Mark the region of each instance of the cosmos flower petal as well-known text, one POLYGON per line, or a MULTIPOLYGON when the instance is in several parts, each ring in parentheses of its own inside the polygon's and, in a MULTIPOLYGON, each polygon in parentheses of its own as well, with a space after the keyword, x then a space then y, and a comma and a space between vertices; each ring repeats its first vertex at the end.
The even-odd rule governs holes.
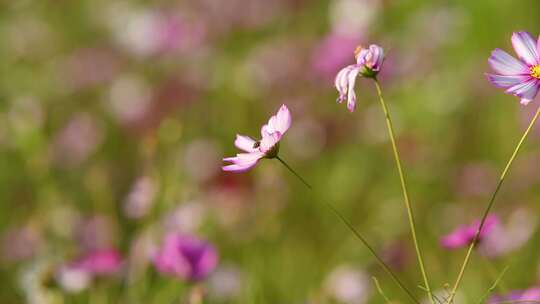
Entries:
POLYGON ((527 75, 498 75, 486 73, 486 75, 489 81, 494 85, 500 88, 509 88, 524 82, 528 81, 531 77, 527 75))
POLYGON ((505 75, 514 75, 529 74, 529 68, 522 62, 518 60, 504 51, 500 49, 495 49, 492 53, 488 60, 491 67, 498 73, 505 75))
POLYGON ((222 169, 223 171, 239 173, 245 172, 247 171, 257 164, 257 161, 253 161, 255 162, 240 164, 235 164, 223 166, 222 169))
POLYGON ((279 110, 275 117, 276 117, 275 122, 275 129, 282 135, 289 129, 292 120, 290 112, 286 105, 282 105, 279 110))
POLYGON ((354 90, 355 84, 356 79, 359 72, 359 69, 352 69, 348 74, 348 90, 347 107, 350 112, 353 112, 356 106, 356 95, 354 90))
POLYGON ((506 90, 507 93, 512 94, 521 98, 521 102, 524 106, 534 99, 538 93, 540 82, 536 79, 532 78, 525 82, 516 85, 511 87, 506 90))
POLYGON ((537 48, 537 44, 530 33, 522 31, 512 34, 512 43, 515 50, 519 58, 526 62, 530 66, 539 64, 539 57, 537 48))
POLYGON ((223 160, 227 162, 230 162, 234 164, 241 164, 250 163, 256 161, 257 161, 263 157, 265 157, 263 153, 259 151, 255 151, 257 152, 247 153, 241 153, 236 155, 236 157, 232 157, 224 158, 223 160))
POLYGON ((350 71, 356 68, 356 66, 354 65, 349 65, 339 71, 335 79, 335 86, 339 93, 338 103, 339 102, 340 103, 344 101, 345 100, 348 88, 348 75, 350 71))
POLYGON ((250 137, 237 134, 235 141, 235 146, 240 149, 246 152, 252 152, 257 150, 255 147, 256 141, 251 138, 250 137))

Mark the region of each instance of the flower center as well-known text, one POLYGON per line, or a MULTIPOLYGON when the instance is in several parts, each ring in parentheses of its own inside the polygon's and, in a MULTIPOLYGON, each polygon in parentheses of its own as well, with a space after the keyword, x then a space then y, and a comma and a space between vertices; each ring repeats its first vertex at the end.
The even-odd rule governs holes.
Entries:
POLYGON ((359 54, 364 48, 360 45, 355 49, 354 54, 355 58, 357 58, 359 54))
POLYGON ((535 78, 538 79, 540 79, 540 65, 535 65, 530 68, 530 75, 535 78))

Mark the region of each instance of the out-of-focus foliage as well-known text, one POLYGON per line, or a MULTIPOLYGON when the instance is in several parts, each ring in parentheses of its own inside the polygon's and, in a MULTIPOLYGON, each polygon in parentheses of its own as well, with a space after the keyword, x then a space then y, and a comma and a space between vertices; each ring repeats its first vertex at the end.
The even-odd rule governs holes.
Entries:
MULTIPOLYGON (((499 172, 539 102, 522 107, 515 98, 492 88, 484 77, 489 54, 495 47, 511 50, 510 33, 525 29, 537 36, 539 1, 478 0, 470 1, 370 0, 310 1, 306 0, 52 1, 1 1, 0 6, 0 284, 1 303, 167 303, 194 300, 201 295, 207 303, 384 303, 370 277, 376 275, 387 296, 405 303, 406 297, 379 268, 372 257, 322 203, 332 201, 369 240, 419 298, 424 296, 419 275, 382 113, 371 81, 362 80, 357 84, 358 106, 353 114, 337 103, 332 79, 340 68, 353 62, 356 45, 376 43, 384 47, 388 55, 380 78, 395 123, 428 272, 438 293, 444 296, 443 284, 453 282, 465 252, 461 250, 448 251, 439 245, 440 238, 456 227, 478 219, 496 183, 499 172), (244 174, 221 173, 221 158, 236 153, 232 142, 236 133, 258 136, 260 125, 285 102, 292 111, 293 125, 282 142, 280 155, 314 185, 315 194, 308 191, 276 161, 264 160, 256 169, 244 174), (211 243, 220 256, 218 266, 207 278, 194 284, 156 272, 151 260, 167 233, 194 235, 211 243), (99 271, 89 277, 69 268, 99 250, 117 250, 103 261, 115 271, 111 276, 99 271), (116 265, 116 253, 122 257, 121 265, 116 265)), ((537 221, 540 175, 536 168, 540 157, 539 132, 535 132, 524 148, 498 198, 495 212, 501 219, 501 244, 493 242, 475 255, 459 294, 464 304, 478 300, 506 265, 511 265, 496 292, 533 287, 539 280, 537 221)))

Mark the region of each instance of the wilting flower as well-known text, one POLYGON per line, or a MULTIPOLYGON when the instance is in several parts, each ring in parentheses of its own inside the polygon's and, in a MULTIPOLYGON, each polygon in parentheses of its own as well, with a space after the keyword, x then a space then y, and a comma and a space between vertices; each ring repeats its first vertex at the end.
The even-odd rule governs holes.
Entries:
POLYGON ((177 234, 170 234, 165 237, 163 244, 154 257, 154 263, 156 268, 159 272, 175 276, 181 279, 192 281, 204 280, 216 267, 218 260, 218 254, 214 247, 206 241, 197 238, 192 236, 177 234))
POLYGON ((121 256, 119 252, 113 249, 106 249, 102 250, 96 250, 89 253, 85 255, 71 264, 71 266, 89 273, 92 275, 112 275, 117 273, 121 268, 122 264, 122 260, 121 256))
POLYGON ((347 107, 351 112, 354 111, 356 104, 356 95, 354 91, 355 82, 359 73, 362 77, 372 78, 376 77, 382 66, 384 59, 384 51, 382 47, 375 45, 370 45, 369 48, 364 48, 360 46, 355 50, 355 57, 357 62, 342 69, 338 73, 335 79, 335 85, 339 93, 338 102, 341 103, 347 98, 347 107))
POLYGON ((261 134, 262 138, 259 142, 247 136, 237 135, 234 146, 248 153, 241 153, 233 157, 223 158, 224 161, 232 163, 231 165, 222 166, 223 171, 241 172, 245 172, 254 166, 261 158, 274 158, 278 155, 279 149, 279 142, 284 134, 289 128, 291 124, 291 115, 286 105, 282 105, 276 115, 272 116, 269 120, 268 123, 261 128, 261 134))
POLYGON ((491 304, 513 301, 540 301, 540 288, 537 287, 528 289, 510 292, 510 293, 503 296, 498 295, 490 298, 491 299, 487 302, 491 304))
MULTIPOLYGON (((441 239, 441 245, 448 249, 455 249, 467 246, 473 241, 476 234, 479 228, 480 224, 480 220, 476 220, 473 224, 469 225, 464 225, 459 227, 455 230, 441 239)), ((482 228, 481 232, 478 237, 479 242, 489 234, 493 231, 493 230, 499 223, 499 219, 494 215, 489 215, 486 219, 482 228)))
POLYGON ((532 101, 537 95, 540 88, 540 53, 538 50, 538 45, 529 32, 517 32, 512 35, 512 45, 520 60, 516 59, 501 49, 495 49, 492 53, 488 61, 492 68, 497 74, 486 74, 488 78, 495 86, 506 89, 506 93, 521 97, 521 104, 525 105, 532 101))

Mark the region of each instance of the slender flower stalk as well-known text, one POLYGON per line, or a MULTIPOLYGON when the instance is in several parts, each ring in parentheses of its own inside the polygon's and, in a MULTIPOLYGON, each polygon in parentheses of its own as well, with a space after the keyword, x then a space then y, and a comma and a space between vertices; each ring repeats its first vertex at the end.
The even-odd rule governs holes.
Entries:
POLYGON ((481 221, 477 231, 473 240, 469 246, 468 250, 462 265, 455 283, 452 289, 448 303, 452 304, 457 290, 463 278, 465 270, 468 265, 472 252, 477 242, 486 221, 494 203, 498 193, 504 181, 507 174, 520 150, 527 137, 538 119, 540 115, 540 106, 522 136, 514 150, 504 169, 501 174, 497 185, 485 210, 481 221))
MULTIPOLYGON (((418 300, 415 297, 408 288, 407 289, 404 285, 386 263, 376 252, 373 248, 368 242, 354 227, 331 203, 325 202, 326 206, 342 221, 355 236, 369 251, 375 258, 379 264, 384 270, 392 279, 411 299, 415 303, 419 304, 418 300)), ((309 190, 313 191, 313 187, 293 169, 281 158, 278 156, 274 157, 281 162, 287 169, 303 183, 309 190)))
POLYGON ((377 79, 373 78, 378 95, 380 103, 384 113, 388 132, 391 142, 392 149, 399 176, 405 204, 406 208, 412 237, 418 262, 428 296, 432 304, 434 304, 433 295, 431 290, 422 255, 418 242, 416 232, 416 228, 414 216, 411 205, 406 184, 405 176, 403 171, 399 154, 396 143, 393 126, 387 106, 382 95, 381 87, 377 79))

